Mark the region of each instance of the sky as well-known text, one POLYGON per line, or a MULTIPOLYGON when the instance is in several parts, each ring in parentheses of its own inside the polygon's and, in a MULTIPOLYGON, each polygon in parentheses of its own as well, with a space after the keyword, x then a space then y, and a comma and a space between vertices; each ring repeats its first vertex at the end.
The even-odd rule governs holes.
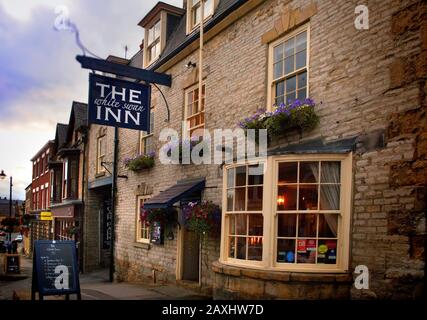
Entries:
MULTIPOLYGON (((158 1, 155 0, 0 0, 0 168, 8 177, 13 176, 13 199, 25 200, 25 188, 31 181, 32 169, 30 160, 48 140, 54 139, 56 123, 68 123, 72 100, 86 102, 88 91, 88 70, 82 69, 74 57, 82 52, 76 44, 72 33, 66 30, 56 31, 53 24, 58 15, 54 10, 59 6, 67 7, 70 20, 76 24, 79 30, 81 40, 88 49, 99 57, 106 58, 109 54, 124 57, 125 53, 124 46, 128 46, 128 58, 137 52, 143 36, 143 29, 137 25, 142 18, 158 1)), ((0 197, 9 197, 9 179, 0 181, 0 197)), ((182 7, 182 0, 167 0, 163 2, 182 7)))

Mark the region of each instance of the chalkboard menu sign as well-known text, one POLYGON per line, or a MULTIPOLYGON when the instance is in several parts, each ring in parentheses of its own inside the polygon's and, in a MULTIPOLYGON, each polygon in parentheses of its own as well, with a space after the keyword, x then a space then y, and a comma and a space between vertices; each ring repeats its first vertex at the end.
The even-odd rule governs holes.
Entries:
POLYGON ((5 268, 5 272, 8 273, 16 273, 16 274, 20 273, 20 256, 17 254, 6 254, 5 257, 5 264, 4 262, 5 268))
POLYGON ((106 200, 104 203, 104 213, 102 221, 102 248, 105 249, 110 249, 111 245, 112 231, 113 230, 112 225, 112 215, 111 200, 106 200))
POLYGON ((35 299, 35 292, 39 292, 39 298, 43 300, 43 296, 50 295, 59 295, 66 294, 68 299, 69 294, 77 294, 79 300, 81 298, 80 293, 79 274, 77 262, 75 241, 60 241, 41 240, 35 241, 33 263, 32 299, 35 299))

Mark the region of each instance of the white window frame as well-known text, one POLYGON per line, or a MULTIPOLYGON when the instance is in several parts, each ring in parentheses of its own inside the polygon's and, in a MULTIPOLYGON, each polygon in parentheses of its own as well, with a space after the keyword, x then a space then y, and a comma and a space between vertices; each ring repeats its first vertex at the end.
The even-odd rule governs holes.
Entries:
POLYGON ((153 137, 154 125, 154 107, 152 107, 150 111, 150 132, 148 133, 145 131, 140 131, 139 138, 139 154, 147 154, 150 152, 154 151, 154 147, 153 142, 154 144, 154 139, 151 140, 153 140, 151 148, 151 150, 146 151, 146 140, 153 137))
MULTIPOLYGON (((200 21, 196 23, 193 20, 193 13, 200 5, 201 0, 193 6, 193 0, 188 0, 187 3, 187 34, 189 34, 196 30, 195 29, 199 27, 200 23, 200 21)), ((206 15, 206 12, 204 12, 204 16, 205 16, 203 20, 204 23, 212 17, 219 2, 219 0, 210 0, 212 1, 210 14, 206 15)), ((206 3, 206 0, 203 0, 204 3, 206 3)))
MULTIPOLYGON (((206 108, 206 85, 205 81, 203 81, 202 86, 202 93, 203 91, 203 86, 205 93, 203 97, 202 95, 202 100, 204 100, 204 102, 203 111, 199 111, 198 113, 192 115, 191 117, 198 115, 201 115, 203 112, 203 120, 204 118, 203 124, 200 124, 192 128, 190 128, 188 121, 189 116, 188 113, 188 93, 192 92, 199 89, 199 83, 197 83, 189 87, 184 90, 184 136, 186 139, 190 139, 190 131, 194 129, 194 130, 201 129, 205 129, 206 121, 206 112, 205 114, 206 108)), ((197 102, 197 104, 200 97, 199 95, 197 102)))
POLYGON ((150 227, 148 226, 144 229, 147 229, 148 237, 149 238, 142 238, 141 231, 142 227, 141 229, 140 209, 140 204, 141 200, 144 202, 151 198, 151 196, 144 195, 142 196, 137 196, 136 211, 136 220, 135 227, 136 225, 135 236, 135 241, 138 243, 144 243, 149 244, 150 242, 150 227))
POLYGON ((267 110, 270 111, 273 109, 273 105, 275 101, 275 93, 274 84, 279 80, 273 79, 274 73, 274 48, 292 38, 305 31, 307 32, 307 47, 306 66, 281 77, 280 79, 284 79, 289 78, 296 74, 301 73, 302 70, 306 69, 306 86, 307 98, 311 96, 309 94, 310 90, 309 85, 310 74, 309 76, 310 64, 310 23, 306 23, 300 27, 280 38, 269 44, 268 59, 268 77, 267 100, 267 110))
POLYGON ((263 261, 256 261, 233 259, 228 258, 228 232, 229 228, 228 221, 225 217, 227 212, 227 170, 231 168, 247 164, 252 164, 255 162, 241 162, 230 165, 224 167, 223 183, 222 210, 220 261, 225 264, 242 267, 246 267, 258 269, 294 272, 337 273, 347 272, 349 267, 350 230, 351 214, 352 174, 352 153, 346 154, 321 154, 299 155, 273 156, 268 158, 264 165, 266 169, 264 176, 263 210, 262 211, 264 224, 263 229, 263 261), (333 265, 331 264, 296 264, 276 263, 276 256, 277 231, 276 222, 277 218, 276 208, 278 163, 286 161, 341 161, 341 174, 340 209, 341 215, 338 222, 337 263, 333 265))
POLYGON ((105 160, 106 154, 107 153, 105 149, 104 152, 104 154, 101 154, 101 143, 104 139, 104 147, 106 150, 106 135, 102 135, 97 138, 97 150, 96 173, 98 174, 105 173, 106 170, 105 169, 103 165, 102 167, 102 162, 106 161, 105 160))
POLYGON ((165 11, 161 11, 160 16, 158 16, 154 19, 152 23, 148 24, 145 28, 144 37, 144 46, 143 63, 143 67, 146 68, 148 67, 156 61, 157 61, 163 50, 165 46, 166 34, 166 28, 167 14, 165 11), (157 23, 160 25, 159 36, 157 37, 153 41, 149 43, 149 33, 152 28, 154 28, 157 23), (149 49, 158 43, 159 45, 159 50, 158 54, 154 57, 149 58, 149 49))

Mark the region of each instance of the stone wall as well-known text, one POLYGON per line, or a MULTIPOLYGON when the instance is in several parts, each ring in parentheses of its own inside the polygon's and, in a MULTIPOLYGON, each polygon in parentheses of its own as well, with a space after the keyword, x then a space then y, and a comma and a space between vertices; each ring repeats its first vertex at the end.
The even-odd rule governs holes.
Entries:
MULTIPOLYGON (((351 298, 409 298, 419 296, 424 280, 425 202, 425 67, 426 33, 425 4, 421 1, 369 1, 369 30, 356 30, 354 25, 356 1, 314 1, 316 9, 310 20, 310 41, 309 94, 316 102, 321 124, 315 130, 293 138, 289 142, 322 137, 325 141, 359 135, 359 142, 354 156, 353 202, 351 236, 351 272, 358 264, 366 265, 370 271, 370 290, 351 290, 351 298)), ((303 8, 310 5, 310 1, 293 1, 271 0, 264 3, 231 25, 205 44, 203 73, 206 83, 206 125, 208 129, 235 128, 238 121, 267 104, 267 69, 268 47, 262 40, 278 20, 291 9, 303 8)), ((204 192, 204 198, 221 204, 222 172, 216 165, 186 166, 176 165, 162 166, 157 158, 155 168, 135 174, 120 165, 119 174, 127 174, 130 179, 118 181, 118 191, 116 260, 118 265, 117 276, 123 280, 134 280, 152 276, 154 269, 161 279, 175 279, 176 265, 176 240, 166 240, 163 246, 137 246, 135 242, 136 196, 144 193, 157 194, 180 179, 204 176, 208 187, 204 192)), ((162 145, 158 140, 160 129, 166 126, 180 131, 183 117, 184 89, 195 82, 198 71, 185 68, 187 61, 198 61, 196 51, 166 71, 173 77, 171 88, 161 87, 171 109, 171 121, 166 124, 166 108, 157 90, 153 88, 153 104, 155 108, 155 134, 156 150, 162 145)), ((138 133, 130 130, 120 130, 120 160, 138 153, 138 133)), ((208 264, 202 266, 203 285, 213 286, 216 277, 223 276, 214 274, 208 264)), ((219 257, 219 239, 212 241, 208 258, 213 261, 219 257)))

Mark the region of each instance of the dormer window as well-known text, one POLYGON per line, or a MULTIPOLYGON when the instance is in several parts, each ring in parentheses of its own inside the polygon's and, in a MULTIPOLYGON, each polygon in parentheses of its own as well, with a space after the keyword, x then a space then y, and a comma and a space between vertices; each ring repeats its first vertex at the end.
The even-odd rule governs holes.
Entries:
POLYGON ((201 5, 203 1, 204 10, 203 11, 204 21, 208 19, 213 15, 215 6, 219 0, 188 0, 188 6, 187 10, 188 14, 187 19, 188 33, 192 32, 194 28, 195 28, 200 24, 201 18, 201 5))
POLYGON ((148 68, 153 65, 155 61, 157 61, 165 47, 168 40, 172 32, 178 24, 182 16, 186 12, 181 8, 172 6, 163 2, 158 2, 156 6, 140 21, 139 26, 145 29, 143 48, 143 68, 148 68))
POLYGON ((160 55, 161 47, 160 38, 161 40, 161 22, 159 19, 149 30, 148 28, 147 37, 147 47, 148 59, 149 63, 153 61, 160 55))

